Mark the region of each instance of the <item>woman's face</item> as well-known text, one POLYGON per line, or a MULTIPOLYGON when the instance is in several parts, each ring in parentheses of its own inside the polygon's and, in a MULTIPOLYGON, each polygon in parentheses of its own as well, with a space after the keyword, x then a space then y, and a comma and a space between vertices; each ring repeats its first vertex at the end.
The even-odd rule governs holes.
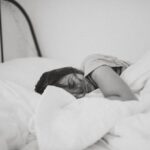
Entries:
POLYGON ((59 85, 61 85, 60 87, 64 88, 67 91, 77 98, 77 99, 80 98, 84 97, 86 93, 88 93, 92 91, 93 90, 93 86, 89 83, 87 79, 86 80, 82 74, 70 74, 68 75, 67 75, 59 81, 59 85))

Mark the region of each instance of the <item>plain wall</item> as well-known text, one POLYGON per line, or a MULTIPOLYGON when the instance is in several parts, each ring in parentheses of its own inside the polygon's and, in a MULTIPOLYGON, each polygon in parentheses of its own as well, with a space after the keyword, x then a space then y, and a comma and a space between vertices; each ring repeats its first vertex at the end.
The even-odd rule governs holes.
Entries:
POLYGON ((80 62, 87 55, 93 53, 101 53, 105 54, 114 55, 122 58, 127 60, 134 61, 141 55, 146 51, 150 49, 150 0, 39 0, 36 4, 36 24, 39 32, 38 32, 43 52, 45 56, 57 58, 70 63, 76 64, 80 62))
MULTIPOLYGON (((38 38, 40 46, 45 57, 55 58, 69 63, 78 65, 86 55, 93 53, 101 53, 105 54, 114 55, 122 58, 127 60, 134 61, 140 57, 145 51, 150 50, 150 0, 18 0, 25 8, 30 15, 32 19, 38 38)), ((5 35, 4 39, 5 47, 5 57, 8 59, 30 55, 35 55, 34 46, 27 26, 22 17, 15 8, 11 7, 7 4, 3 7, 3 15, 4 31, 5 35)))

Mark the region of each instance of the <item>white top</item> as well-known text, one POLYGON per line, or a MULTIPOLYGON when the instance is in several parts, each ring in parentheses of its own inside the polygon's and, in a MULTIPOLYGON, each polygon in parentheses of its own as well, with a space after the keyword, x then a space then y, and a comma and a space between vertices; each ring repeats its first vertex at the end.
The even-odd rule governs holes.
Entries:
POLYGON ((97 68, 101 66, 105 65, 109 66, 113 68, 114 67, 121 67, 121 74, 128 66, 129 68, 130 63, 128 62, 124 62, 126 61, 121 60, 116 57, 111 56, 107 55, 95 54, 91 54, 93 55, 89 55, 88 58, 87 56, 83 62, 81 67, 84 72, 84 76, 87 76, 88 75, 97 68))

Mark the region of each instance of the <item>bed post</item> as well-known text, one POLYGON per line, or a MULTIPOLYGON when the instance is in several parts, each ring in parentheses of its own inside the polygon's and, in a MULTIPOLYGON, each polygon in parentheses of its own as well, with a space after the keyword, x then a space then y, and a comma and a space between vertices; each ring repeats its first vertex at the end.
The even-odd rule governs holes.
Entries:
POLYGON ((1 60, 2 64, 4 61, 4 57, 3 44, 3 39, 2 26, 2 7, 1 0, 0 1, 0 38, 1 52, 1 60))

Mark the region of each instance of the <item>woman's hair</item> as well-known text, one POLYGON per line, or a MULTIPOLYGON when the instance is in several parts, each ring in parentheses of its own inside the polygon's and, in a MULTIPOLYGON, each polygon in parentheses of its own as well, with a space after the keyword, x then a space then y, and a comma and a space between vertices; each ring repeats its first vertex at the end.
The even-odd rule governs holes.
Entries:
POLYGON ((84 75, 84 74, 81 70, 71 67, 64 67, 62 68, 61 68, 50 71, 43 73, 36 85, 35 87, 35 91, 38 93, 42 94, 48 85, 53 85, 58 87, 62 87, 61 86, 59 83, 60 80, 67 75, 72 74, 77 75, 75 74, 79 74, 84 75))

